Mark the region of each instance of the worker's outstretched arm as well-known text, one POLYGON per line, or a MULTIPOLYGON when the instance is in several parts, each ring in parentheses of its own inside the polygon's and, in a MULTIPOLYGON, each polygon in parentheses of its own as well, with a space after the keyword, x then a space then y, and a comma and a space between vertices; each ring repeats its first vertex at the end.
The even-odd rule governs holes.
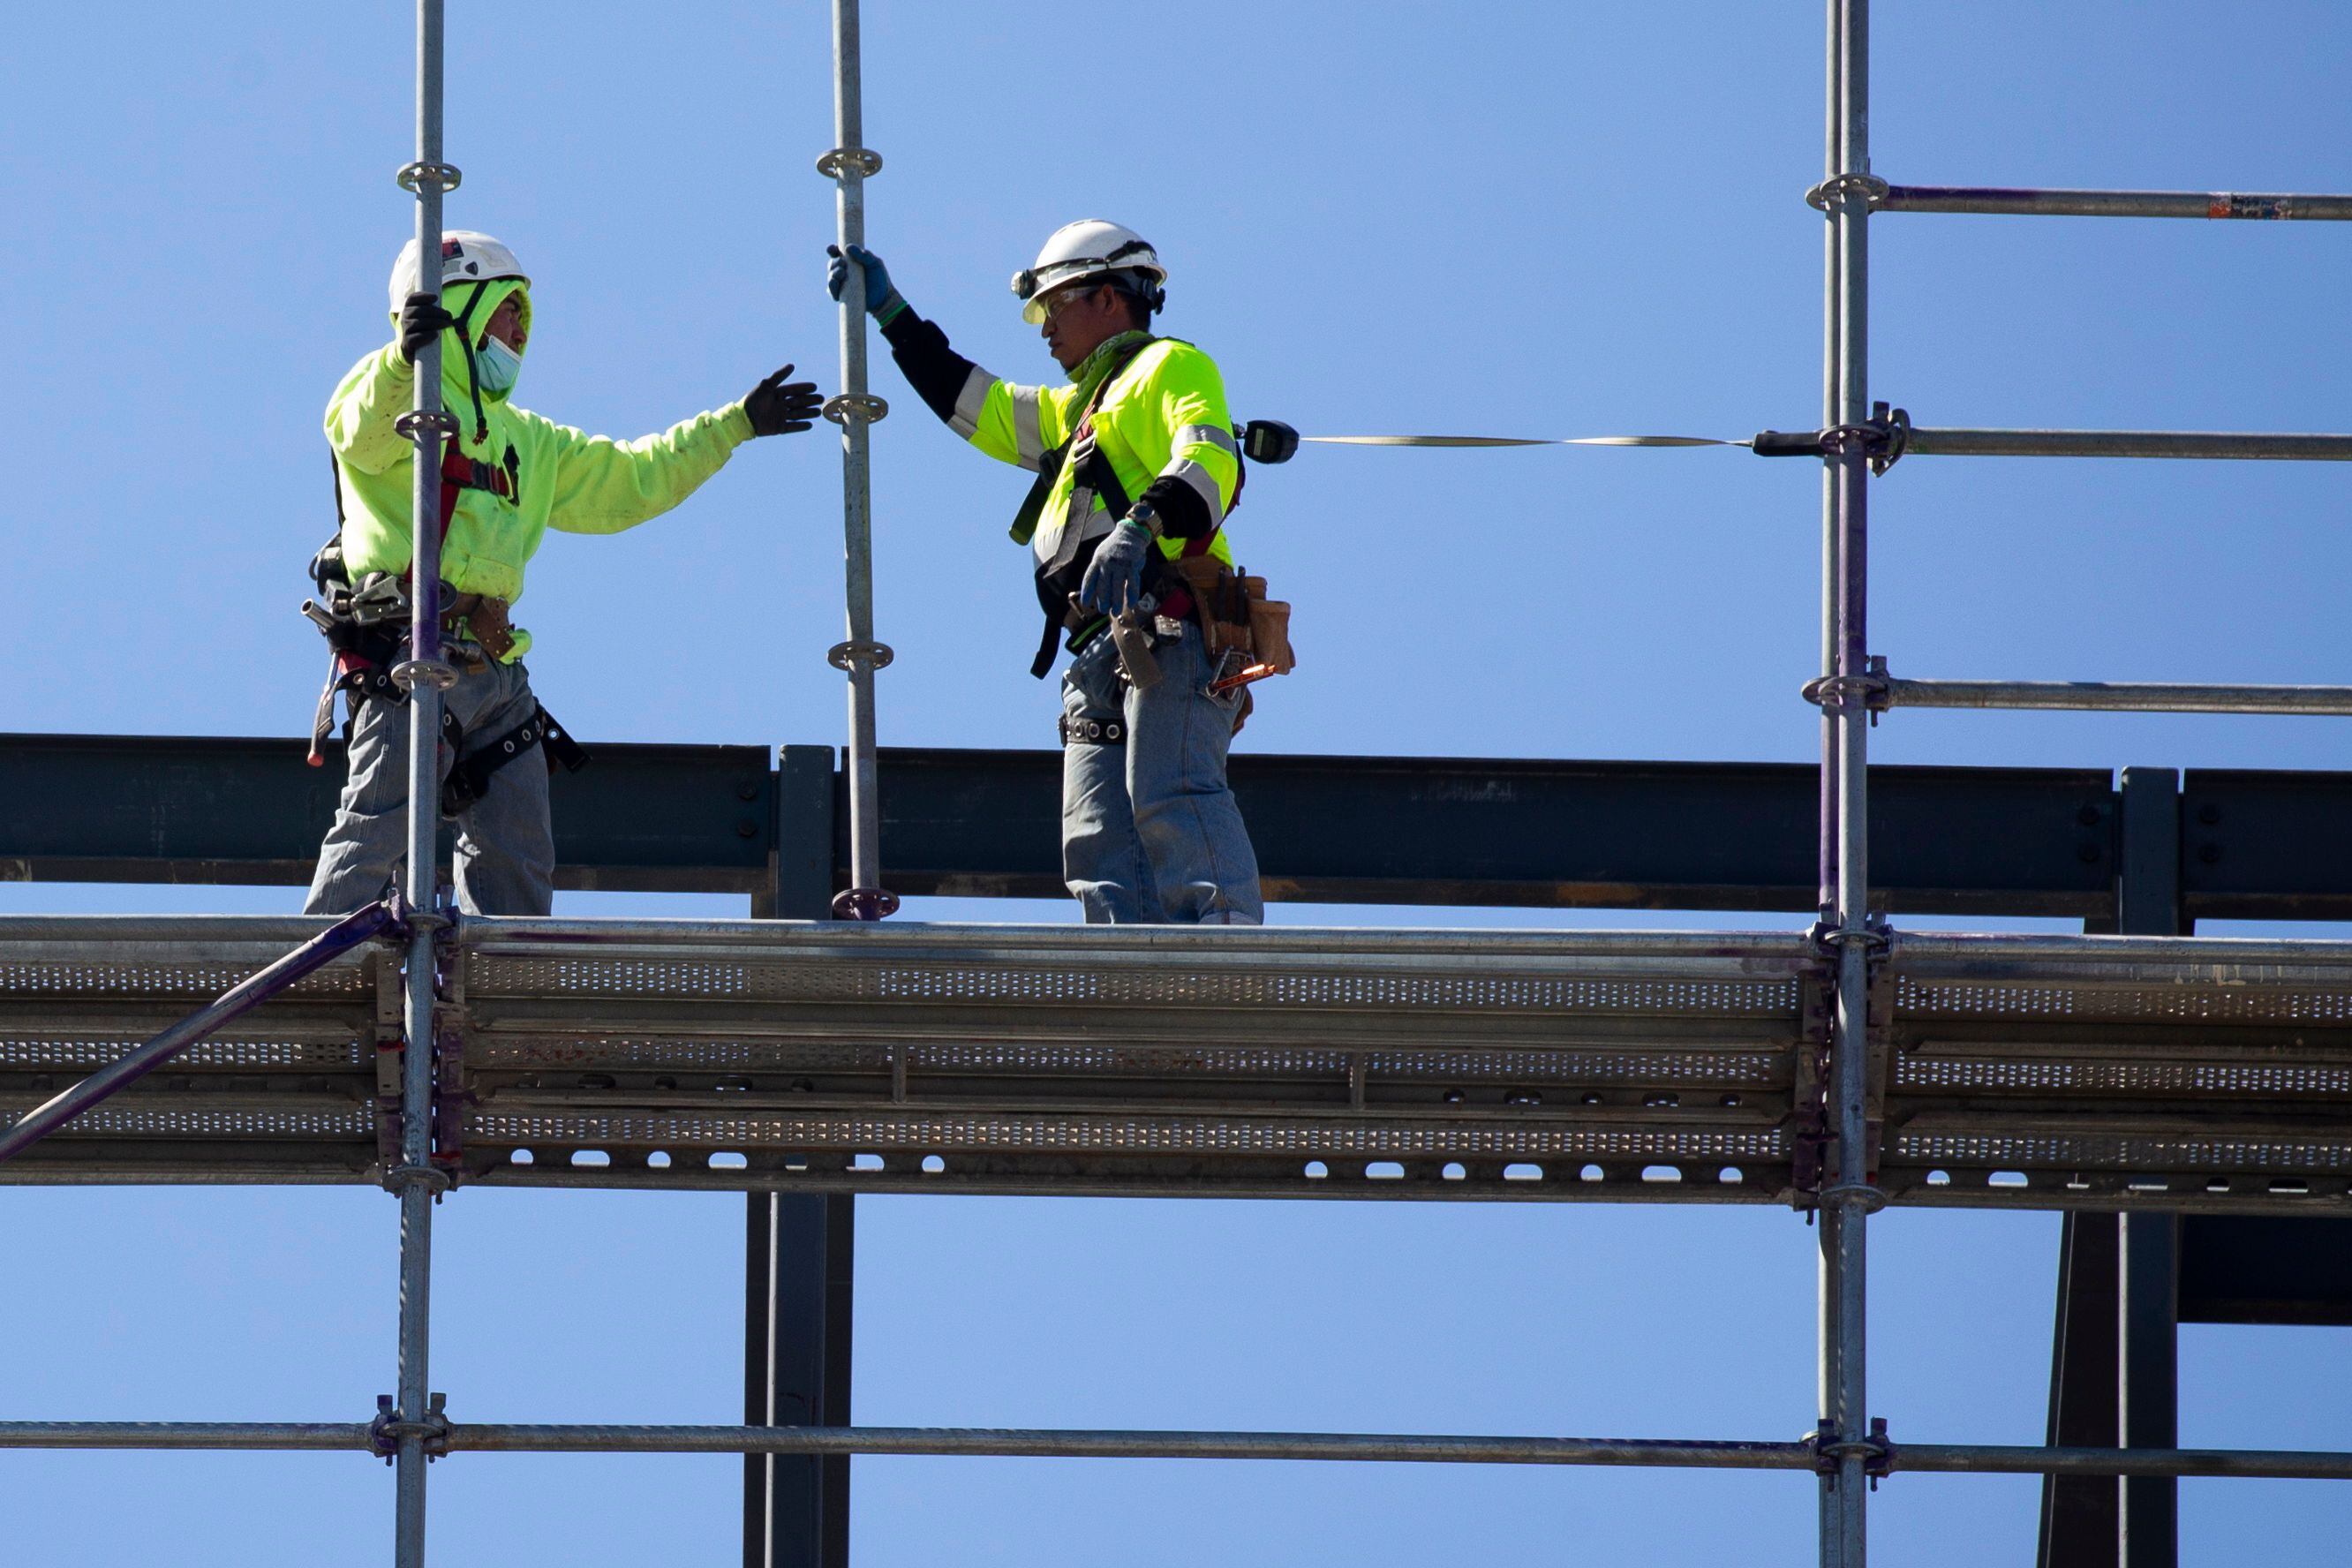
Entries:
POLYGON ((614 533, 635 526, 677 506, 725 463, 738 446, 752 437, 807 430, 820 405, 813 383, 787 383, 793 367, 788 364, 761 383, 743 400, 679 423, 662 434, 623 442, 551 424, 556 456, 550 527, 575 533, 614 533))
MULTIPOLYGON (((1064 440, 1064 409, 1041 388, 1006 383, 953 351, 942 329, 914 312, 892 284, 883 262, 870 252, 853 247, 850 253, 863 271, 866 310, 875 317, 902 374, 934 414, 985 455, 1034 471, 1045 451, 1064 440)), ((829 247, 828 291, 838 300, 846 284, 848 266, 836 247, 829 247)))

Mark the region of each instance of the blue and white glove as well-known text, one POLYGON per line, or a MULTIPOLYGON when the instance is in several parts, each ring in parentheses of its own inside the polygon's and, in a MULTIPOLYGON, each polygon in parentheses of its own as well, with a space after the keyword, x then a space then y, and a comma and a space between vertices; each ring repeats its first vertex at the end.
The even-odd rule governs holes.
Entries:
POLYGON ((1118 615, 1141 600, 1144 568, 1154 538, 1149 529, 1129 518, 1122 521, 1097 549, 1082 579, 1078 597, 1082 607, 1105 615, 1118 615))
POLYGON ((827 291, 835 301, 840 301, 846 286, 849 262, 855 260, 862 269, 866 310, 884 325, 908 307, 898 293, 881 259, 860 246, 849 247, 846 260, 840 247, 828 244, 827 291))

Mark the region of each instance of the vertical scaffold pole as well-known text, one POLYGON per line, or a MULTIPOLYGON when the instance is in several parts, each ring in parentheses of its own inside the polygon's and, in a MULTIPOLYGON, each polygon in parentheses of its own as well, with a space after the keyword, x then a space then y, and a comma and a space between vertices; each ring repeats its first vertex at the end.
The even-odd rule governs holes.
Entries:
MULTIPOLYGON (((890 662, 892 650, 874 639, 868 425, 887 414, 887 404, 868 392, 863 268, 852 258, 840 302, 841 393, 824 405, 825 416, 842 426, 844 485, 847 638, 830 651, 829 660, 848 675, 850 832, 850 886, 833 901, 835 917, 874 921, 894 912, 899 900, 881 887, 876 742, 875 672, 890 662)), ((835 146, 818 160, 819 172, 836 180, 837 242, 845 256, 864 243, 863 180, 881 169, 881 158, 863 145, 859 19, 856 0, 833 0, 835 146)))
MULTIPOLYGON (((441 441, 456 426, 442 407, 439 354, 428 350, 415 363, 415 408, 399 423, 415 442, 411 640, 408 658, 394 668, 394 679, 408 689, 411 722, 405 887, 413 924, 406 961, 400 1165, 385 1178, 400 1203, 401 1234, 398 1381, 390 1434, 394 1439, 396 1568, 425 1568, 431 1216, 433 1199, 446 1181, 431 1163, 436 995, 436 874, 442 698, 456 674, 441 658, 439 595, 441 441)), ((443 0, 417 0, 416 155, 399 180, 416 195, 417 289, 439 297, 444 193, 457 184, 457 172, 443 161, 443 0)))
POLYGON ((1832 1050, 1836 1171, 1822 1194, 1824 1386, 1832 1398, 1823 1415, 1824 1487, 1835 1494, 1824 1500, 1822 1562, 1835 1568, 1866 1568, 1867 1458, 1873 1450, 1866 1396, 1866 1219, 1880 1200, 1870 1181, 1866 1116, 1869 983, 1867 737, 1867 219, 1869 213, 1868 0, 1834 0, 1830 9, 1835 64, 1834 163, 1823 194, 1833 229, 1829 302, 1834 368, 1829 462, 1835 555, 1835 670, 1824 692, 1835 726, 1836 813, 1821 825, 1825 841, 1834 834, 1836 892, 1832 935, 1837 962, 1837 995, 1832 1050))
MULTIPOLYGON (((1817 1418, 1825 1427, 1836 1418, 1839 1369, 1839 1322, 1832 1260, 1840 1240, 1842 1210, 1825 1204, 1818 1207, 1817 1259, 1817 1418)), ((1832 829, 1839 810, 1837 725, 1834 707, 1824 702, 1821 712, 1818 837, 1818 903, 1822 921, 1835 921, 1839 904, 1837 843, 1832 829)), ((1827 683, 1838 673, 1839 537, 1838 476, 1834 462, 1824 462, 1822 485, 1820 677, 1827 683)), ((1840 258, 1835 224, 1822 225, 1825 289, 1823 317, 1822 429, 1832 427, 1840 421, 1840 258)), ((1843 165, 1841 13, 1844 0, 1826 0, 1824 184, 1834 180, 1843 165)), ((1840 1568, 1836 1490, 1824 1484, 1819 1496, 1822 1568, 1840 1568)))

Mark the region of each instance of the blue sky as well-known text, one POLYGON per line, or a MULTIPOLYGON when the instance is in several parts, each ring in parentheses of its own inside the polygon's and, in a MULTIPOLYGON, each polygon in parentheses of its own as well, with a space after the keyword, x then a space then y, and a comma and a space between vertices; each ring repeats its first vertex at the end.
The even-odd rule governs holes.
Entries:
MULTIPOLYGON (((1324 432, 1438 429, 1540 435, 1807 427, 1819 411, 1821 34, 1814 5, 1108 5, 1052 13, 868 0, 869 235, 909 299, 977 360, 1018 379, 1055 374, 1003 285, 1060 222, 1100 214, 1150 235, 1171 265, 1170 330, 1218 356, 1237 412, 1324 432)), ((291 736, 305 727, 320 666, 300 568, 332 525, 318 414, 344 367, 385 339, 383 278, 413 216, 390 174, 411 155, 408 8, 254 2, 226 13, 157 4, 27 10, 0 66, 0 163, 18 216, 0 263, 9 327, 6 729, 291 736)), ((1793 1436, 1812 1422, 1812 1237, 1787 1213, 1653 1209, 968 1200, 862 1201, 856 1410, 862 1422, 1793 1436)), ((1297 604, 1301 671, 1267 693, 1243 744, 1259 751, 1802 761, 1812 756, 1819 489, 1811 468, 1721 451, 1308 452, 1256 479, 1232 528, 1242 556, 1297 604)), ((452 5, 449 221, 507 237, 534 274, 537 327, 517 401, 586 428, 635 436, 730 400, 787 358, 833 382, 835 319, 819 286, 833 205, 811 162, 832 140, 824 5, 452 5)), ((1874 489, 1874 647, 1913 676, 2319 681, 2341 668, 2342 473, 2329 466, 1917 460, 1874 489)), ((1909 216, 1876 222, 1873 389, 1929 425, 2345 429, 2342 227, 1909 216)), ((1812 1494, 1796 1479, 1501 1469, 865 1459, 856 1466, 859 1563, 1811 1562, 1812 1494)), ((352 1419, 392 1383, 394 1209, 370 1191, 12 1191, 0 1199, 8 1415, 352 1419)), ((1895 182, 2308 191, 2352 190, 2351 20, 2327 5, 1880 5, 1874 167, 1895 182)), ((748 448, 681 511, 615 540, 551 537, 521 605, 541 695, 586 740, 785 743, 841 737, 839 478, 834 443, 817 434, 748 448)), ((740 1413, 740 1199, 462 1193, 439 1212, 435 1375, 457 1419, 730 1421, 740 1413)), ((876 384, 898 408, 874 437, 881 735, 887 744, 1051 745, 1055 699, 1024 674, 1034 608, 1003 525, 1023 486, 932 423, 883 361, 876 384)), ((389 1477, 359 1458, 11 1456, 0 1460, 0 1510, 24 1562, 343 1563, 389 1552, 389 1477)), ((1874 1407, 1913 1440, 2040 1440, 2056 1219, 1906 1213, 1874 1224, 1874 1407)), ((732 1562, 738 1467, 721 1459, 468 1458, 435 1468, 436 1546, 491 1562, 732 1562)), ((1885 762, 2346 767, 2342 727, 2320 721, 1906 713, 1875 732, 1885 762)), ((2352 1331, 2202 1329, 2183 1333, 2184 1441, 2352 1447, 2352 1331)), ((1954 1568, 2025 1562, 2035 1535, 2032 1481, 1901 1477, 1873 1505, 1883 1561, 1954 1568)), ((2337 1562, 2343 1502, 2314 1482, 2188 1484, 2183 1561, 2337 1562)), ((0 910, 291 910, 292 889, 11 887, 0 910)), ((1596 916, 1286 908, 1277 919, 1572 924, 1596 916)), ((739 900, 564 894, 562 912, 740 912, 739 900)), ((916 917, 1066 920, 1068 906, 932 903, 916 917)))

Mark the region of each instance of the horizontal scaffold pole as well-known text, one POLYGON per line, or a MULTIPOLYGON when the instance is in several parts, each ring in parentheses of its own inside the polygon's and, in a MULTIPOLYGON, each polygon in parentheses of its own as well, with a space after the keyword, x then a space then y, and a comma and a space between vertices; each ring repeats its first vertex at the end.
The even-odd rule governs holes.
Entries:
POLYGON ((1931 185, 1890 185, 1871 203, 1876 212, 2207 219, 2352 221, 2352 195, 2335 195, 2071 190, 1931 185))
POLYGON ((2352 435, 2334 434, 2000 429, 1913 426, 1904 436, 1905 455, 1927 456, 2093 458, 2265 460, 2352 460, 2352 435))
POLYGON ((2352 687, 2240 685, 2188 683, 2130 683, 1912 679, 1890 679, 1885 682, 1885 705, 1898 708, 2339 716, 2352 715, 2352 687))
MULTIPOLYGON (((1811 1471, 1819 1460, 1810 1441, 1745 1441, 1450 1436, 966 1428, 451 1424, 433 1446, 449 1451, 529 1453, 599 1452, 1460 1463, 1811 1471)), ((1977 1445, 1905 1445, 1890 1449, 1893 1470, 1921 1473, 2132 1475, 2335 1479, 2352 1479, 2352 1454, 2316 1451, 2074 1447, 1977 1445)), ((374 1433, 365 1423, 16 1422, 0 1422, 0 1449, 373 1450, 374 1433)))

